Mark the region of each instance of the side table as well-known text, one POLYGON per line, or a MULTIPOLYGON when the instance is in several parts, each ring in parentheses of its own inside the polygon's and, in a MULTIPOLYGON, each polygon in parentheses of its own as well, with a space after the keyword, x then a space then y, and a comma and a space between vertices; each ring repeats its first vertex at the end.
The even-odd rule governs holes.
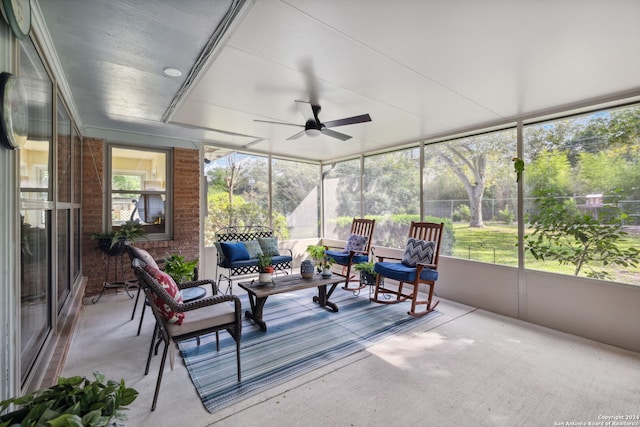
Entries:
POLYGON ((101 293, 95 298, 91 300, 93 304, 97 303, 103 295, 107 289, 114 289, 123 288, 131 299, 134 299, 134 294, 129 291, 130 288, 137 286, 137 280, 125 280, 124 271, 124 263, 123 259, 124 253, 116 255, 108 255, 103 252, 102 257, 106 264, 105 278, 101 293), (113 281, 109 281, 109 274, 113 269, 113 281))

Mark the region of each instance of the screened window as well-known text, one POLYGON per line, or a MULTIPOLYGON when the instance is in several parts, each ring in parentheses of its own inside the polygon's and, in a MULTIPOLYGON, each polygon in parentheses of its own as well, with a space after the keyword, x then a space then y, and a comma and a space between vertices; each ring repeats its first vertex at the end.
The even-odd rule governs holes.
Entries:
POLYGON ((280 228, 281 223, 285 225, 289 233, 289 238, 297 239, 318 237, 319 227, 319 195, 318 186, 320 169, 318 165, 278 159, 272 159, 272 181, 273 195, 272 220, 275 228, 280 228))
POLYGON ((323 207, 324 215, 324 237, 338 239, 347 241, 353 217, 361 217, 361 211, 360 158, 346 161, 323 165, 323 183, 324 203, 323 207))
POLYGON ((517 184, 512 160, 516 153, 516 129, 507 129, 425 146, 423 180, 425 221, 446 222, 441 254, 479 261, 514 266, 518 265, 517 242, 517 184))
MULTIPOLYGON (((229 226, 262 225, 267 226, 271 224, 269 215, 270 205, 268 158, 264 157, 232 152, 220 156, 205 164, 204 171, 207 182, 207 216, 205 220, 205 245, 213 246, 214 234, 218 229, 229 226)), ((285 239, 289 236, 285 221, 275 220, 274 231, 281 239, 285 239)))
POLYGON ((420 149, 413 148, 365 157, 364 162, 364 212, 366 216, 376 218, 376 224, 374 236, 374 243, 396 248, 405 248, 410 221, 420 221, 420 149))
POLYGON ((630 260, 640 264, 640 257, 633 250, 640 248, 640 140, 637 133, 640 128, 640 107, 636 106, 600 111, 589 114, 540 123, 524 127, 524 138, 526 159, 525 180, 525 218, 527 222, 525 242, 525 267, 563 274, 611 280, 640 285, 640 269, 631 265, 630 260))

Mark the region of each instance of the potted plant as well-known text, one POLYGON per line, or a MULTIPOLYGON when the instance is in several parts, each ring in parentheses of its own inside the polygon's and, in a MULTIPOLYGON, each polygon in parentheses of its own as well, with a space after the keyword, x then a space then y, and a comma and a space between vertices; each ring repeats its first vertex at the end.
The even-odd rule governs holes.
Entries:
POLYGON ((373 286, 376 282, 377 275, 374 270, 375 263, 370 261, 366 262, 359 263, 354 265, 354 269, 360 272, 360 280, 361 284, 373 286))
POLYGON ((146 235, 146 231, 144 227, 140 224, 140 221, 136 219, 137 220, 130 220, 119 226, 115 232, 115 238, 119 240, 124 239, 125 242, 132 243, 137 239, 146 235))
POLYGON ((333 258, 325 256, 324 254, 321 264, 322 270, 321 274, 323 278, 327 278, 331 277, 332 273, 331 268, 335 260, 333 258))
POLYGON ((129 220, 123 224, 116 230, 105 232, 94 233, 90 236, 94 239, 98 241, 98 246, 104 253, 110 256, 122 255, 125 252, 127 243, 133 243, 136 239, 145 235, 146 231, 139 221, 140 220, 129 220))
POLYGON ((122 411, 137 398, 138 393, 135 389, 126 387, 124 381, 105 381, 105 376, 99 372, 94 372, 95 381, 91 381, 84 377, 76 376, 67 378, 59 377, 57 385, 20 397, 13 398, 0 402, 0 414, 4 412, 12 404, 20 406, 17 410, 0 415, 0 421, 0 426, 24 425, 83 426, 108 426, 114 418, 122 421, 127 418, 122 411))
POLYGON ((116 231, 111 231, 109 232, 103 232, 93 233, 90 238, 97 240, 99 249, 104 253, 109 256, 113 256, 122 255, 125 251, 124 245, 120 244, 116 236, 116 231))
POLYGON ((197 258, 191 261, 186 261, 184 256, 177 254, 173 254, 164 258, 164 271, 172 277, 176 283, 181 283, 193 280, 195 276, 195 272, 198 262, 197 258))
POLYGON ((322 262, 325 257, 324 253, 326 248, 321 245, 309 245, 306 249, 313 261, 315 265, 318 272, 322 272, 322 262))
POLYGON ((271 264, 272 260, 271 256, 260 254, 258 256, 259 278, 259 282, 264 283, 268 283, 272 282, 274 270, 274 268, 271 264))

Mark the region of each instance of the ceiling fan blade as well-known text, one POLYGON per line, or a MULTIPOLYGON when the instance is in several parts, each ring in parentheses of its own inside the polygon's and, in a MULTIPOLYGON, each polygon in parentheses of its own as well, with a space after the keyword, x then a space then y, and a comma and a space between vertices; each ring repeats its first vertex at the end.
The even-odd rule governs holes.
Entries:
POLYGON ((286 139, 289 140, 293 140, 298 139, 306 134, 304 129, 303 131, 301 131, 286 139))
POLYGON ((320 111, 320 106, 313 105, 309 102, 296 100, 296 104, 300 112, 305 119, 306 122, 312 120, 318 123, 319 119, 317 117, 320 111))
POLYGON ((352 124, 367 122, 371 121, 371 118, 369 114, 360 115, 331 121, 323 122, 324 126, 328 128, 342 126, 352 124))
POLYGON ((321 129, 321 134, 325 135, 345 141, 353 137, 351 137, 351 136, 331 130, 327 129, 328 128, 325 128, 321 129))
POLYGON ((272 121, 264 120, 254 119, 254 122, 259 122, 263 123, 276 124, 292 126, 299 127, 304 127, 304 125, 297 124, 285 122, 272 121))

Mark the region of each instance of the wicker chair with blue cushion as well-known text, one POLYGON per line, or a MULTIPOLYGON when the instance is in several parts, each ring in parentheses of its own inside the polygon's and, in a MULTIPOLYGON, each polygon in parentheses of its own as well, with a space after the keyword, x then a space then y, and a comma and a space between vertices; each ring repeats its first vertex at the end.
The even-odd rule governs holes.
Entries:
POLYGON ((409 315, 416 317, 424 315, 430 312, 438 305, 439 301, 433 299, 435 283, 438 278, 437 267, 444 223, 412 222, 410 227, 408 239, 403 258, 378 257, 374 270, 377 274, 375 291, 371 301, 386 304, 400 303, 409 299, 412 301, 409 315), (389 281, 384 281, 385 285, 381 285, 381 278, 393 279, 399 283, 397 289, 388 288, 389 281), (426 284, 428 288, 426 299, 419 297, 419 284, 426 284), (426 309, 419 311, 415 310, 418 305, 425 305, 426 309), (387 296, 395 295, 397 298, 379 299, 383 295, 387 296), (410 284, 412 289, 409 293, 403 285, 410 284), (397 261, 385 261, 385 259, 394 259, 397 261))
POLYGON ((216 340, 216 349, 219 350, 219 331, 227 331, 235 341, 237 380, 241 380, 240 346, 242 323, 242 315, 240 299, 234 295, 211 295, 201 299, 190 302, 183 302, 177 285, 170 276, 156 268, 147 265, 136 257, 132 262, 132 266, 156 319, 156 325, 150 346, 144 375, 148 374, 153 351, 160 343, 164 344, 151 410, 155 410, 167 355, 169 355, 171 368, 173 368, 173 343, 192 338, 198 338, 196 342, 200 344, 199 337, 210 334, 215 334, 216 340))
POLYGON ((349 237, 344 249, 336 248, 337 249, 326 248, 325 255, 329 258, 333 259, 334 264, 342 266, 342 272, 338 274, 346 278, 343 289, 353 291, 357 291, 367 286, 358 280, 358 285, 351 287, 349 285, 350 280, 355 277, 351 273, 351 267, 356 264, 368 261, 375 225, 375 219, 358 219, 354 218, 352 224, 349 237))

